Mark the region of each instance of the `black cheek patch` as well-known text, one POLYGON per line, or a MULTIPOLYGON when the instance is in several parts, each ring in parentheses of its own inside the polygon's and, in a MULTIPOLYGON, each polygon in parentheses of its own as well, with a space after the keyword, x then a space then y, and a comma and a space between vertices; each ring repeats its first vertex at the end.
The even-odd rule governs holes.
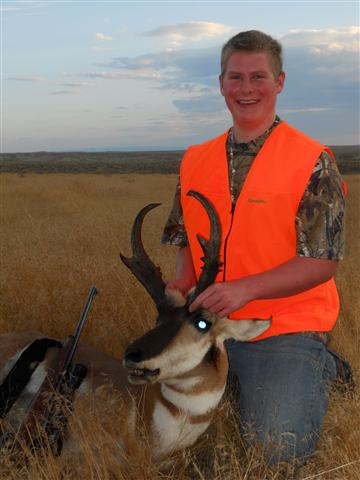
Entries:
POLYGON ((126 350, 125 355, 129 355, 130 352, 137 352, 136 362, 141 362, 150 359, 159 355, 165 350, 176 336, 183 325, 183 324, 180 320, 175 321, 160 323, 152 330, 147 333, 130 344, 126 350))

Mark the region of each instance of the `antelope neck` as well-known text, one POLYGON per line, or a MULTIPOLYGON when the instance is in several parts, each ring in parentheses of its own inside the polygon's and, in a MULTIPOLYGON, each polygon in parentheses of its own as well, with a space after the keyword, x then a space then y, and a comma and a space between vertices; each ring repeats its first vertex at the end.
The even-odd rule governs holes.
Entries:
POLYGON ((169 410, 177 414, 184 413, 191 416, 201 416, 212 412, 219 402, 224 392, 226 384, 226 372, 219 372, 215 367, 208 370, 207 375, 202 375, 198 368, 194 369, 193 375, 181 379, 178 378, 171 381, 162 382, 159 391, 159 399, 164 406, 169 410))
POLYGON ((170 388, 166 384, 161 384, 161 394, 164 399, 175 407, 178 411, 182 411, 188 415, 193 416, 203 415, 213 410, 218 404, 223 394, 226 385, 219 389, 210 391, 205 391, 198 393, 183 393, 170 388))

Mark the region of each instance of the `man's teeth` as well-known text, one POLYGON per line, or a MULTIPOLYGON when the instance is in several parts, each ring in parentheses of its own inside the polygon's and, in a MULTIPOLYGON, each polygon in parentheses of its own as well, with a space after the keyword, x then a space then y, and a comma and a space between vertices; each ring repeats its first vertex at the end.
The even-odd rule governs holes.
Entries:
POLYGON ((240 102, 238 103, 245 104, 253 104, 258 102, 255 100, 240 100, 240 102))

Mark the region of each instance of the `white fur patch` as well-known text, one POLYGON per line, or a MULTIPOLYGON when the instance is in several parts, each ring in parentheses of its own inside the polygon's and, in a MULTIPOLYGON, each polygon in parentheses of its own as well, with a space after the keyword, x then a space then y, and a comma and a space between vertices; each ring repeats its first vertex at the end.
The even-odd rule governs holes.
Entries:
POLYGON ((46 376, 46 370, 43 365, 40 364, 35 370, 32 375, 29 381, 23 390, 21 394, 14 403, 11 409, 7 414, 6 418, 9 423, 15 431, 19 428, 27 413, 34 399, 34 397, 38 392, 40 387, 46 376))
POLYGON ((226 387, 223 387, 222 389, 210 392, 209 391, 196 394, 191 394, 181 393, 169 388, 165 384, 161 384, 161 391, 165 399, 167 400, 180 409, 186 412, 190 415, 200 415, 205 414, 216 407, 220 401, 226 387))
POLYGON ((217 340, 223 342, 225 339, 230 338, 241 341, 247 341, 257 337, 270 327, 271 323, 271 319, 265 320, 250 319, 246 320, 233 320, 226 317, 218 319, 216 327, 221 330, 221 334, 219 335, 217 340))
POLYGON ((42 364, 39 364, 38 366, 33 373, 29 381, 24 389, 24 393, 28 394, 29 395, 35 395, 38 391, 46 376, 47 372, 47 371, 42 364))
POLYGON ((89 379, 85 378, 84 378, 81 383, 77 390, 77 394, 82 395, 83 395, 89 392, 90 389, 91 391, 91 383, 89 379))
POLYGON ((195 377, 191 377, 182 379, 176 378, 170 379, 165 382, 166 384, 172 386, 177 389, 182 391, 185 392, 191 391, 192 389, 198 385, 203 381, 203 377, 197 376, 193 376, 195 377))
POLYGON ((154 439, 156 456, 165 454, 171 451, 181 449, 191 445, 196 441, 201 434, 205 431, 209 424, 209 421, 197 424, 190 424, 187 420, 187 416, 182 416, 174 417, 166 407, 159 402, 155 406, 152 422, 152 432, 154 439))

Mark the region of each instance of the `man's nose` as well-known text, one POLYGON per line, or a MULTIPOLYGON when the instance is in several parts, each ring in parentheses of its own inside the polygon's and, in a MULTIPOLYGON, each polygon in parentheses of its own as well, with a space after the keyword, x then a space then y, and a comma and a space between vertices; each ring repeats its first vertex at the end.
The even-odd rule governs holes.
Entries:
POLYGON ((244 94, 248 94, 252 92, 253 90, 253 86, 251 80, 244 77, 241 83, 241 92, 244 94))

